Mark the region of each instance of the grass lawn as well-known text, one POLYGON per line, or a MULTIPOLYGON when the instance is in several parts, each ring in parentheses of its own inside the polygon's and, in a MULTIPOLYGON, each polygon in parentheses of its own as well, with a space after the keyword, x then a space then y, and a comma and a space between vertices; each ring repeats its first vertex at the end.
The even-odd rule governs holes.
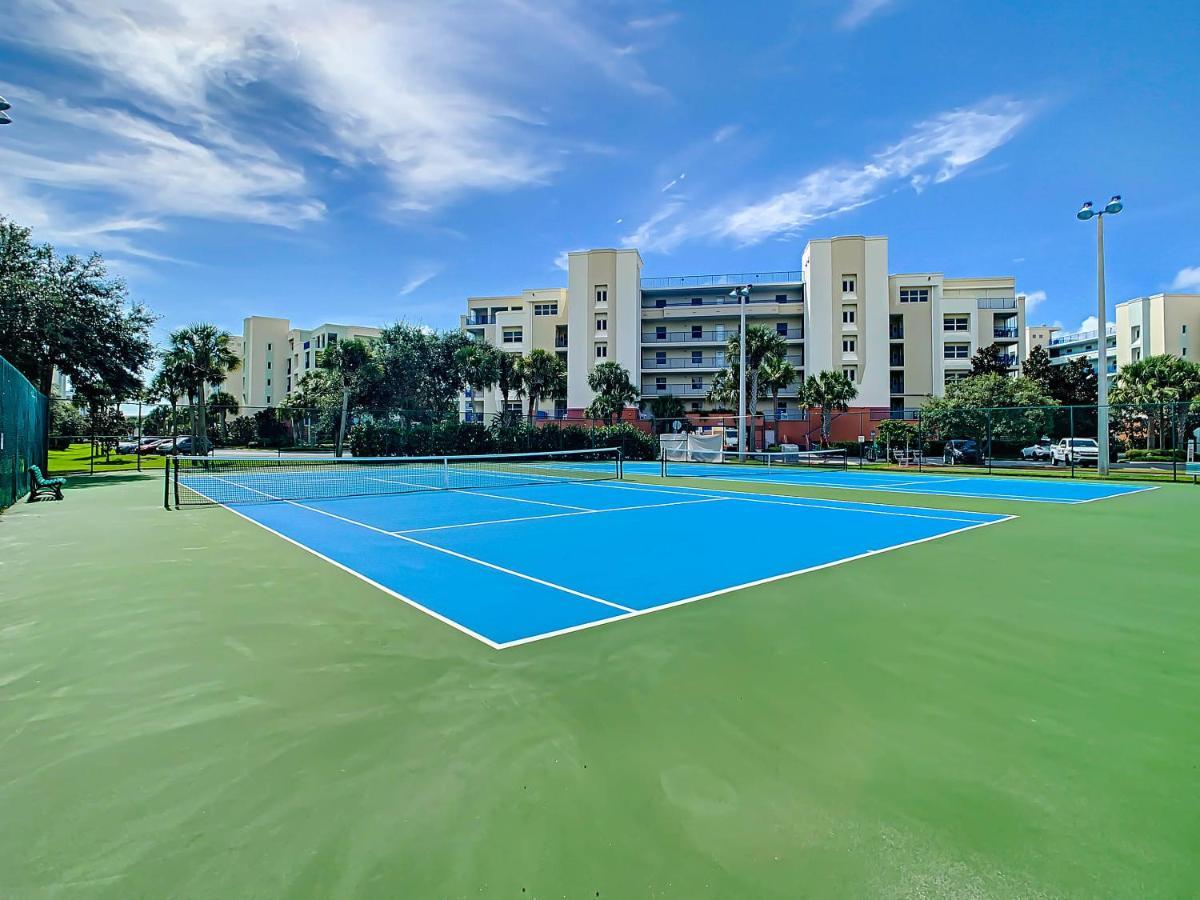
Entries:
MULTIPOLYGON (((0 743, 0 897, 681 897, 1176 897, 1194 895, 1200 880, 1200 714, 1199 489, 1183 484, 1080 507, 769 486, 770 492, 1018 514, 1018 519, 662 612, 498 653, 220 508, 164 512, 158 478, 114 475, 71 483, 64 503, 19 504, 0 517, 0 743)), ((721 565, 721 520, 698 515, 695 559, 659 560, 647 535, 620 535, 596 553, 597 565, 721 565)), ((805 535, 760 535, 761 550, 805 535)))
MULTIPOLYGON (((107 455, 98 447, 94 457, 90 443, 72 443, 66 450, 50 450, 48 454, 48 467, 50 475, 84 474, 89 472, 93 466, 96 473, 137 471, 139 458, 133 454, 119 454, 114 451, 107 455)), ((164 463, 164 456, 147 454, 141 457, 141 470, 162 470, 164 463)))

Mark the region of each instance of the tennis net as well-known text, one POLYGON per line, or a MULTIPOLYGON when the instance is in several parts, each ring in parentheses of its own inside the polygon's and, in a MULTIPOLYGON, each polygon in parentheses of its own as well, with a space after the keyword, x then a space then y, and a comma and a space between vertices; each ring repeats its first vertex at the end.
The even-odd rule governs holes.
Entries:
POLYGON ((168 456, 164 504, 168 507, 330 499, 361 496, 403 494, 422 491, 492 489, 522 485, 603 480, 621 478, 621 450, 612 448, 506 454, 417 457, 351 458, 315 457, 222 457, 168 456))
POLYGON ((686 453, 682 459, 675 453, 670 458, 664 453, 661 462, 662 476, 702 476, 719 477, 723 474, 731 474, 736 469, 740 475, 760 474, 765 471, 832 470, 843 470, 848 468, 848 453, 843 449, 791 451, 748 451, 742 454, 735 450, 711 451, 699 451, 694 454, 686 453))

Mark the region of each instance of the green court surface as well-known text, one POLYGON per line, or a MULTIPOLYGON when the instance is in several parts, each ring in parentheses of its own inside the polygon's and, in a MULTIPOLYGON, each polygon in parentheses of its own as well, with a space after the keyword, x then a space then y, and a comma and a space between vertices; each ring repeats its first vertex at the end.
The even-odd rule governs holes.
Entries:
MULTIPOLYGON (((17 504, 0 521, 0 897, 348 897, 1185 897, 1200 885, 1200 577, 1200 489, 1185 484, 1082 506, 906 496, 906 504, 1019 515, 1013 520, 642 617, 497 652, 219 507, 166 513, 153 476, 114 475, 72 479, 64 503, 17 504)), ((722 566, 720 516, 696 513, 694 554, 683 560, 657 556, 653 534, 616 534, 593 554, 597 567, 722 566)), ((770 492, 896 504, 896 496, 772 485, 770 492)), ((761 553, 804 534, 761 534, 761 553)))

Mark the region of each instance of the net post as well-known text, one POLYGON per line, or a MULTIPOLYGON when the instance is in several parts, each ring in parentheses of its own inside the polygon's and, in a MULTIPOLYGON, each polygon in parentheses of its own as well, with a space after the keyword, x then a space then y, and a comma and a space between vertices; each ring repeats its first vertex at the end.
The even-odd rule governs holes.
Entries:
POLYGON ((442 457, 443 469, 443 485, 447 490, 450 488, 449 457, 442 457))
POLYGON ((169 472, 173 469, 173 480, 175 508, 179 509, 179 462, 176 456, 171 455, 167 457, 167 464, 169 472))
POLYGON ((667 477, 667 453, 666 448, 660 446, 660 477, 667 477))
POLYGON ((164 509, 171 511, 170 497, 171 481, 170 460, 168 456, 164 466, 164 509))
POLYGON ((617 480, 623 480, 623 448, 619 447, 618 448, 616 464, 617 472, 617 480))
POLYGON ((1074 405, 1069 407, 1069 439, 1067 456, 1071 469, 1071 477, 1074 478, 1074 469, 1075 465, 1074 454, 1074 437, 1075 433, 1074 418, 1074 405))

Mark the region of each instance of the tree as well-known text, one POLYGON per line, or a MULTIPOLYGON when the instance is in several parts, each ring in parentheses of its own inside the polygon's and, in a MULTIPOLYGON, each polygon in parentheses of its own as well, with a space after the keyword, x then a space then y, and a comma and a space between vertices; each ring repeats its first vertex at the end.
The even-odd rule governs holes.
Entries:
POLYGON ((497 386, 501 394, 502 409, 500 413, 502 421, 508 421, 508 408, 510 395, 516 393, 518 400, 523 394, 523 386, 518 365, 519 358, 517 354, 501 351, 497 381, 497 386))
MULTIPOLYGON (((286 417, 289 434, 294 444, 313 445, 319 444, 321 435, 336 431, 341 399, 340 381, 334 372, 318 367, 305 373, 296 382, 292 391, 278 405, 279 413, 286 417), (313 418, 317 419, 317 436, 313 435, 313 418)), ((365 382, 362 387, 364 397, 372 385, 365 382)))
POLYGON ((1081 358, 1075 358, 1063 365, 1051 367, 1049 395, 1056 401, 1065 405, 1088 405, 1097 403, 1098 391, 1098 377, 1090 362, 1081 358))
POLYGON ((184 381, 184 373, 179 369, 168 359, 164 359, 159 371, 152 379, 147 389, 150 398, 167 400, 170 407, 170 422, 172 443, 173 447, 178 439, 178 422, 177 411, 178 403, 186 393, 184 381))
MULTIPOLYGON (((786 353, 786 343, 784 338, 775 331, 763 325, 754 324, 746 327, 746 367, 748 379, 748 388, 747 407, 751 422, 755 420, 760 394, 759 382, 762 368, 766 360, 775 357, 783 358, 786 353)), ((740 335, 734 334, 729 339, 727 345, 728 358, 738 360, 740 366, 740 335)), ((749 428, 749 449, 753 451, 755 438, 754 429, 749 428)), ((746 425, 742 423, 741 428, 745 431, 746 425)))
POLYGON ((1001 429, 1007 438, 1023 441, 1034 441, 1049 429, 1053 421, 1053 408, 1057 405, 1039 383, 1024 377, 1013 378, 999 374, 989 374, 962 379, 948 384, 944 396, 931 400, 921 409, 921 424, 926 435, 935 432, 943 439, 973 438, 983 447, 996 429, 1001 429))
POLYGON ((735 363, 715 373, 706 398, 717 409, 737 409, 739 404, 739 390, 738 365, 735 363))
POLYGON ((108 276, 102 256, 94 253, 86 259, 71 255, 61 259, 50 245, 34 246, 31 231, 0 217, 0 344, 6 358, 45 394, 50 395, 55 368, 64 373, 76 384, 104 385, 118 399, 128 398, 140 385, 140 373, 154 358, 149 332, 155 317, 142 307, 128 302, 124 282, 108 276))
POLYGON ((459 397, 467 384, 463 368, 458 359, 458 351, 473 344, 473 338, 461 331, 437 332, 425 327, 401 322, 383 329, 373 351, 376 364, 369 379, 363 382, 364 395, 370 397, 372 406, 385 407, 404 413, 431 416, 449 413, 456 409, 459 397))
POLYGON ((821 409, 821 432, 823 445, 828 446, 829 443, 833 412, 847 412, 850 402, 857 397, 857 389, 853 382, 841 372, 827 370, 818 373, 804 382, 804 391, 807 403, 821 409))
POLYGON ((170 347, 165 355, 164 363, 176 371, 186 391, 193 408, 195 417, 192 425, 193 447, 199 449, 206 445, 207 437, 206 410, 203 402, 211 386, 218 386, 231 371, 235 371, 240 366, 240 359, 232 348, 232 335, 209 323, 195 323, 170 333, 170 347))
POLYGON ((500 378, 500 371, 502 360, 502 351, 482 340, 476 340, 456 352, 456 359, 466 383, 473 393, 482 394, 496 386, 500 378))
POLYGON ((234 396, 220 390, 211 392, 207 401, 207 409, 208 415, 219 420, 222 443, 226 441, 228 432, 227 425, 228 416, 232 414, 236 417, 240 410, 239 404, 234 396))
POLYGON ((781 392, 791 386, 798 378, 798 372, 790 362, 782 355, 773 355, 763 361, 760 377, 763 389, 770 393, 772 404, 772 412, 777 418, 779 405, 779 396, 781 392))
POLYGON ((657 395, 650 399, 648 406, 650 414, 654 421, 654 429, 656 433, 663 433, 669 429, 668 420, 675 420, 682 419, 686 414, 684 404, 680 399, 669 394, 657 395))
POLYGON ((886 419, 881 421, 877 429, 877 440, 884 443, 884 459, 890 458, 890 450, 892 446, 903 446, 907 449, 918 443, 920 439, 920 429, 917 423, 896 419, 886 419))
POLYGON ((335 456, 342 457, 351 394, 359 385, 359 380, 373 367, 373 358, 370 346, 364 341, 357 339, 349 339, 330 345, 324 350, 319 363, 321 368, 333 374, 337 380, 341 391, 341 405, 335 449, 335 456))
POLYGON ((606 424, 611 424, 615 418, 619 422, 626 404, 636 401, 638 395, 627 370, 617 362, 604 362, 596 365, 587 377, 588 386, 594 393, 594 399, 585 412, 591 418, 603 418, 606 424))
POLYGON ((1038 384, 1046 394, 1052 394, 1052 366, 1048 352, 1043 346, 1039 345, 1030 350, 1021 369, 1022 376, 1038 384))
POLYGON ((971 376, 987 375, 989 374, 1004 375, 1008 373, 1009 365, 1005 359, 1006 353, 1003 347, 998 343, 994 343, 985 347, 981 347, 971 359, 971 376))
POLYGON ((1127 430, 1132 430, 1135 418, 1145 421, 1147 448, 1151 447, 1156 437, 1166 434, 1173 420, 1176 426, 1177 445, 1182 446, 1186 441, 1186 429, 1189 411, 1200 398, 1200 365, 1165 353, 1144 358, 1119 368, 1109 399, 1114 406, 1129 405, 1135 408, 1114 410, 1126 424, 1127 430))
POLYGON ((528 416, 531 421, 535 417, 538 400, 563 396, 566 391, 566 368, 558 355, 540 348, 536 348, 527 355, 518 359, 517 369, 523 389, 528 401, 528 416))

